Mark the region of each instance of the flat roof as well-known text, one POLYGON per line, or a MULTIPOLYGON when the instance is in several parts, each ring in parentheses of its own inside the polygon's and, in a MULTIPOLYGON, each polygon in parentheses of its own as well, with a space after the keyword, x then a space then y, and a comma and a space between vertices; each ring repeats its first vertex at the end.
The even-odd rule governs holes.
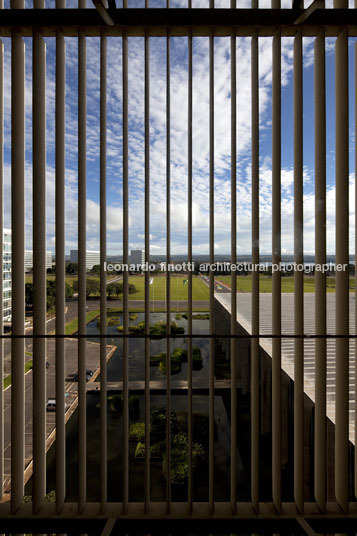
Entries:
MULTIPOLYGON (((327 404, 327 416, 334 424, 335 418, 336 348, 336 340, 327 338, 327 374, 326 378, 327 404)), ((304 339, 304 390, 311 400, 315 403, 315 339, 304 339)), ((354 445, 355 441, 355 425, 354 421, 355 409, 355 339, 350 339, 349 346, 349 439, 354 445)), ((281 298, 282 315, 281 316, 282 334, 294 334, 294 293, 282 293, 281 298)), ((260 293, 259 325, 261 334, 271 334, 272 326, 272 294, 260 293)), ((252 333, 251 324, 251 293, 238 293, 237 298, 237 321, 248 333, 252 333)), ((315 334, 315 293, 304 293, 304 334, 315 334)), ((294 339, 282 339, 281 352, 282 368, 294 381, 294 339)), ((335 334, 335 293, 327 293, 327 312, 326 317, 328 334, 335 334)), ((355 334, 355 303, 354 294, 350 293, 349 308, 349 316, 350 334, 355 334)), ((224 293, 215 293, 215 298, 227 311, 231 312, 231 297, 230 292, 224 293)), ((260 346, 272 357, 272 339, 260 339, 260 346)))

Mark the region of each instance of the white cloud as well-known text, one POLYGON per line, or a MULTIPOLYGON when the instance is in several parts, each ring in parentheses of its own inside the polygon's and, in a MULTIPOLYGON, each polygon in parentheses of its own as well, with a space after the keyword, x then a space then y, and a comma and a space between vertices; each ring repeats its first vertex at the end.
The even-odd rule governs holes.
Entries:
MULTIPOLYGON (((177 253, 187 249, 187 171, 188 123, 187 37, 171 38, 171 163, 170 167, 171 195, 172 248, 177 253)), ((193 39, 193 204, 192 208, 194 252, 208 253, 209 213, 209 73, 208 38, 193 39)), ((230 38, 215 38, 214 71, 214 153, 215 241, 218 252, 230 252, 230 161, 231 139, 230 68, 230 38)), ((165 253, 166 235, 166 39, 152 38, 150 43, 150 228, 152 251, 165 253)), ((130 37, 129 42, 129 183, 130 247, 142 247, 144 228, 145 158, 144 117, 144 39, 130 37)), ((123 133, 122 128, 122 52, 120 39, 108 38, 107 197, 108 252, 117 253, 121 250, 123 221, 122 200, 123 133)), ((251 95, 250 88, 251 38, 239 37, 237 43, 237 212, 238 250, 245 253, 251 249, 251 95)), ((94 249, 98 249, 99 227, 99 39, 87 38, 87 239, 94 249)), ((77 242, 77 207, 78 185, 77 160, 77 39, 66 38, 67 61, 66 102, 66 247, 75 247, 77 242)), ((47 39, 47 134, 48 156, 47 189, 47 218, 48 242, 52 247, 55 228, 55 84, 54 39, 47 39)), ((259 38, 259 94, 261 142, 270 145, 271 121, 272 38, 259 38)), ((27 151, 26 176, 26 235, 28 244, 32 239, 32 173, 31 158, 32 130, 31 84, 31 40, 26 38, 26 129, 27 151)), ((260 170, 260 224, 262 252, 271 252, 271 162, 268 148, 261 153, 260 170)), ((281 173, 282 201, 282 248, 288 252, 293 250, 293 164, 283 166, 281 173)), ((314 248, 314 212, 313 171, 304 167, 304 236, 306 251, 312 252, 314 248)), ((5 223, 9 225, 10 207, 10 171, 9 154, 11 135, 11 79, 5 76, 5 223)), ((282 85, 291 92, 292 60, 292 38, 283 38, 282 43, 282 85)), ((334 186, 329 186, 327 194, 328 251, 334 252, 334 186)), ((313 39, 304 38, 304 66, 309 69, 313 61, 313 39)), ((10 72, 10 40, 5 38, 5 72, 10 72)), ((333 39, 326 42, 327 54, 333 51, 333 39)), ((207 5, 203 0, 194 0, 196 8, 207 5)), ((355 207, 351 204, 351 226, 355 207)), ((178 7, 185 0, 177 0, 178 7)), ((354 195, 351 185, 351 201, 354 195)))

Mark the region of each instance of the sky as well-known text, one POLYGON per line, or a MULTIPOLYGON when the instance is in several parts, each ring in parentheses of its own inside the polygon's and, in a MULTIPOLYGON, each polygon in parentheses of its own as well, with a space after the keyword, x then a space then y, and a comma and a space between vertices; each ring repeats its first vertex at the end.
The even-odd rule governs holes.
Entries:
MULTIPOLYGON (((214 141, 215 252, 220 255, 230 253, 231 138, 230 37, 214 39, 214 141)), ((188 104, 187 37, 173 37, 171 41, 171 246, 173 255, 187 253, 187 110, 188 104)), ((166 38, 152 37, 150 41, 150 253, 154 255, 166 253, 166 38)), ((209 250, 209 83, 208 37, 195 37, 193 45, 193 254, 207 254, 209 250)), ((132 37, 128 39, 129 63, 129 249, 143 249, 144 240, 144 38, 132 37)), ((107 189, 107 247, 109 255, 122 254, 122 59, 121 38, 108 38, 107 189)), ((248 254, 251 250, 251 103, 250 82, 251 38, 237 36, 237 246, 238 254, 248 254)), ((87 249, 99 250, 99 69, 100 39, 87 37, 87 249)), ((259 38, 260 194, 260 254, 271 254, 272 179, 271 142, 271 118, 272 38, 259 38)), ((293 90, 292 86, 293 38, 282 38, 282 165, 281 174, 282 254, 293 253, 293 90)), ((66 252, 77 247, 77 104, 78 44, 76 38, 66 38, 66 252)), ((304 252, 314 255, 314 119, 313 38, 303 38, 304 197, 304 252)), ((46 75, 47 147, 47 250, 55 251, 55 39, 46 37, 47 71, 46 75)), ((335 254, 335 148, 334 37, 326 40, 327 178, 327 254, 335 254)), ((32 41, 26 37, 26 250, 32 247, 32 204, 33 188, 32 163, 32 41)), ((5 204, 4 226, 11 228, 11 42, 3 37, 5 55, 4 188, 5 204)), ((349 39, 350 163, 350 253, 354 254, 354 87, 354 39, 349 39)), ((193 2, 193 7, 206 7, 205 2, 193 2)), ((142 7, 140 2, 129 2, 129 7, 142 7)), ((184 7, 183 1, 177 0, 172 7, 184 7)), ((228 7, 228 2, 222 0, 216 7, 228 7)), ((281 6, 288 7, 289 2, 284 1, 281 6)), ((54 7, 52 0, 45 7, 54 7)), ((160 7, 157 1, 150 6, 160 7)))

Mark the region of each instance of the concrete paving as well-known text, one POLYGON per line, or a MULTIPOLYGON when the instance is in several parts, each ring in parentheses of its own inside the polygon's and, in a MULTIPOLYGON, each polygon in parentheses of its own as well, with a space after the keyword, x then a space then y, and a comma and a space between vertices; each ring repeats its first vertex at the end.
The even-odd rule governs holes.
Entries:
MULTIPOLYGON (((167 382, 166 378, 156 380, 151 380, 149 383, 150 392, 154 392, 154 394, 166 394, 167 388, 167 382)), ((192 382, 192 387, 195 394, 208 394, 209 390, 209 387, 207 379, 195 378, 192 382)), ((170 380, 170 390, 171 394, 176 394, 188 390, 188 381, 184 379, 180 380, 170 380)), ((145 382, 140 380, 136 381, 129 381, 128 387, 130 392, 136 392, 137 394, 141 394, 145 392, 145 382)), ((214 383, 215 387, 215 393, 231 388, 231 380, 227 379, 219 380, 215 379, 214 383)), ((115 390, 122 391, 123 387, 123 382, 121 381, 113 382, 107 381, 107 390, 115 390)), ((93 383, 87 383, 87 391, 100 390, 100 385, 93 383)), ((236 386, 239 386, 238 381, 236 386)))
MULTIPOLYGON (((32 473, 32 447, 33 443, 32 432, 33 421, 32 414, 33 390, 33 373, 31 369, 25 376, 25 481, 29 479, 32 473)), ((5 493, 9 493, 11 486, 11 385, 4 392, 4 474, 5 493)), ((50 338, 47 342, 47 358, 50 365, 46 370, 47 382, 47 398, 55 398, 55 340, 50 338)), ((89 340, 86 344, 86 352, 87 368, 93 370, 94 374, 90 381, 94 382, 100 371, 100 344, 89 340)), ((78 340, 69 338, 65 343, 66 360, 65 364, 66 376, 78 371, 78 340)), ((67 380, 65 386, 67 410, 66 415, 67 419, 73 412, 78 402, 78 383, 67 380)), ((55 412, 46 412, 46 433, 47 447, 48 449, 55 439, 55 412)), ((66 318, 67 323, 77 316, 77 302, 69 302, 66 318)), ((11 349, 9 345, 5 358, 5 368, 10 373, 11 363, 11 349)), ((107 345, 107 360, 111 357, 116 347, 107 345)), ((54 329, 54 319, 47 324, 48 332, 54 329)), ((26 346, 26 350, 32 350, 32 341, 30 340, 26 346)), ((31 355, 26 358, 31 360, 31 355)))

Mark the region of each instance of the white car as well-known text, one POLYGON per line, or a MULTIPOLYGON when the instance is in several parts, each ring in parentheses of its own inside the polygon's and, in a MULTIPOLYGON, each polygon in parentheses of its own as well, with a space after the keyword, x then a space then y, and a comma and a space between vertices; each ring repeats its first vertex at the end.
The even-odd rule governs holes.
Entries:
POLYGON ((49 398, 46 405, 46 410, 49 411, 55 411, 56 409, 56 399, 52 398, 49 398))
MULTIPOLYGON (((49 398, 46 404, 46 410, 49 411, 56 411, 56 399, 54 398, 49 398)), ((66 412, 69 407, 69 404, 66 403, 65 406, 65 410, 66 412)))

